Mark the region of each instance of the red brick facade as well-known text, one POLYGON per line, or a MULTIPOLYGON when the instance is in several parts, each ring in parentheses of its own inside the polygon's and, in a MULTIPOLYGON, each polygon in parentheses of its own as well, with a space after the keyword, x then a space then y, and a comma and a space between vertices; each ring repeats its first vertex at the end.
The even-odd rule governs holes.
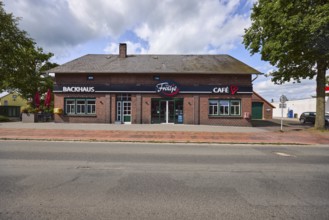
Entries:
POLYGON ((255 92, 253 92, 252 98, 252 102, 255 103, 262 103, 262 119, 268 120, 273 118, 273 108, 275 108, 272 104, 267 101, 258 94, 255 92))
MULTIPOLYGON (((183 99, 183 124, 190 124, 223 125, 228 126, 250 126, 250 116, 252 109, 252 93, 230 94, 217 94, 187 93, 179 93, 174 99, 183 99), (236 116, 209 116, 209 99, 218 100, 239 100, 241 104, 240 107, 240 115, 236 116)), ((119 85, 123 86, 128 85, 140 86, 149 85, 156 85, 159 81, 155 80, 154 76, 160 77, 160 80, 168 80, 173 81, 182 86, 189 86, 195 88, 202 86, 220 86, 224 85, 251 86, 251 75, 245 74, 185 74, 130 74, 126 73, 114 74, 96 73, 92 74, 94 80, 87 80, 90 74, 80 73, 65 73, 57 74, 56 72, 55 85, 68 85, 91 86, 100 84, 109 86, 114 85, 119 85)), ((55 115, 55 122, 92 123, 115 123, 117 108, 116 99, 118 92, 99 92, 91 93, 86 92, 78 93, 55 92, 55 108, 65 109, 65 99, 70 98, 92 98, 96 100, 96 114, 89 116, 77 116, 67 115, 65 113, 55 115)), ((148 124, 152 123, 151 119, 152 109, 152 100, 161 98, 160 94, 152 93, 139 93, 135 91, 131 93, 131 124, 148 124)), ((163 100, 171 100, 167 98, 163 100)))

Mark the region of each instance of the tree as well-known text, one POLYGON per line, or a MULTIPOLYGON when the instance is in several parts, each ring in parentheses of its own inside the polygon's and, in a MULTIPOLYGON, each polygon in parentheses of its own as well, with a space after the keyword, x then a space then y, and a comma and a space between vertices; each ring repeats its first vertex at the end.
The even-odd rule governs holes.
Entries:
POLYGON ((252 24, 250 28, 246 29, 243 39, 244 44, 251 54, 260 53, 262 60, 269 61, 272 65, 277 67, 276 71, 272 73, 272 81, 277 84, 280 84, 294 80, 298 82, 302 79, 308 78, 312 79, 316 76, 317 92, 317 102, 316 107, 317 115, 315 125, 315 129, 324 129, 325 101, 325 94, 326 72, 329 67, 329 2, 326 0, 294 0, 290 1, 282 0, 259 0, 253 7, 251 16, 252 24))
POLYGON ((44 66, 48 66, 50 67, 58 65, 56 64, 52 64, 48 61, 52 56, 53 54, 43 52, 42 48, 36 47, 36 43, 30 38, 26 32, 19 29, 18 24, 19 19, 14 17, 12 14, 7 14, 3 7, 3 3, 0 2, 0 58, 0 90, 15 90, 21 93, 24 98, 33 98, 35 93, 38 91, 44 93, 48 88, 52 88, 52 82, 51 78, 43 73, 44 66))

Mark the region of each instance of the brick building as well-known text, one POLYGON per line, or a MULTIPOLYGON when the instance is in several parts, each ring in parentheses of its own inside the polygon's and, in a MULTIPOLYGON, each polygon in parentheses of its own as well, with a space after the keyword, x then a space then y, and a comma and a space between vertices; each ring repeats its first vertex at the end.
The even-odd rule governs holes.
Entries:
POLYGON ((55 122, 112 123, 131 123, 136 124, 169 123, 250 126, 252 107, 252 74, 260 74, 258 71, 228 55, 127 55, 127 44, 120 44, 119 55, 87 55, 47 71, 55 74, 54 97, 55 95, 54 107, 63 110, 61 114, 55 115, 55 122))
POLYGON ((258 94, 259 93, 253 92, 252 99, 252 119, 261 119, 268 120, 273 118, 273 110, 275 107, 274 105, 270 103, 258 94))

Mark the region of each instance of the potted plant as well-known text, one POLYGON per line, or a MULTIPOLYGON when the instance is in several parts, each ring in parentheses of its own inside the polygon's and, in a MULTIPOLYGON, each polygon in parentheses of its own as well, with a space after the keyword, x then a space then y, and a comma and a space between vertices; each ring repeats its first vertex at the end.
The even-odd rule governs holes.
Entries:
POLYGON ((21 116, 22 118, 22 122, 33 123, 38 121, 37 112, 40 110, 31 107, 31 106, 28 107, 23 109, 22 112, 21 116))

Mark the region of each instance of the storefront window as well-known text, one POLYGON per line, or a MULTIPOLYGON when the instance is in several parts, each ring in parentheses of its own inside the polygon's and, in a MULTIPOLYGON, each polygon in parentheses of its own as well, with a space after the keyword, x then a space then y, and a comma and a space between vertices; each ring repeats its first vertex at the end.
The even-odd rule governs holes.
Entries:
POLYGON ((76 105, 77 109, 76 113, 79 114, 84 114, 85 112, 85 105, 86 103, 85 102, 87 101, 83 100, 76 100, 76 105))
POLYGON ((219 101, 219 105, 220 113, 218 114, 223 115, 229 115, 229 101, 227 100, 221 100, 219 101))
POLYGON ((241 114, 241 101, 239 100, 209 100, 209 115, 212 116, 240 116, 241 114))
POLYGON ((66 112, 64 113, 69 114, 75 114, 75 100, 73 99, 74 100, 70 99, 66 99, 65 108, 66 112))
POLYGON ((209 100, 209 115, 218 115, 218 101, 216 100, 209 100))
POLYGON ((65 114, 70 115, 95 115, 96 113, 96 101, 94 98, 88 99, 75 98, 71 98, 69 99, 65 99, 65 114))
POLYGON ((121 93, 123 94, 119 94, 116 96, 116 100, 119 101, 131 101, 131 94, 125 93, 121 93))
POLYGON ((96 112, 96 101, 92 99, 91 100, 87 100, 87 114, 95 114, 96 112))
POLYGON ((230 111, 231 115, 240 115, 240 101, 236 100, 232 100, 230 103, 230 111))

